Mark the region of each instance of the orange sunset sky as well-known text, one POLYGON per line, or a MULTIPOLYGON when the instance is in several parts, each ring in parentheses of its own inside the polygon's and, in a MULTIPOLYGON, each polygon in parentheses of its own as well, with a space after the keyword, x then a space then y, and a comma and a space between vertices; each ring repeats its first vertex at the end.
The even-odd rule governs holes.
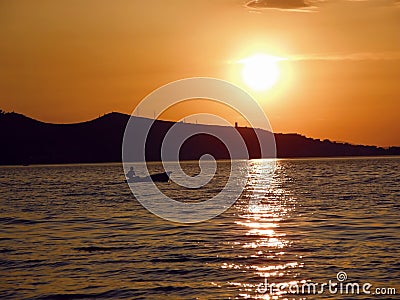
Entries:
MULTIPOLYGON (((389 0, 359 1, 321 1, 280 0, 258 1, 220 0, 111 1, 97 0, 0 0, 0 108, 7 111, 16 111, 46 122, 66 123, 84 121, 112 111, 131 113, 142 98, 161 85, 181 78, 199 76, 216 77, 230 81, 244 89, 258 101, 265 111, 275 132, 295 132, 316 138, 384 146, 400 145, 399 123, 400 113, 400 2, 389 0), (243 80, 243 60, 257 54, 278 57, 279 78, 271 88, 261 91, 254 89, 243 80)), ((230 111, 206 101, 201 104, 183 105, 170 109, 161 118, 175 120, 195 112, 217 113, 232 122, 240 119, 230 111)))

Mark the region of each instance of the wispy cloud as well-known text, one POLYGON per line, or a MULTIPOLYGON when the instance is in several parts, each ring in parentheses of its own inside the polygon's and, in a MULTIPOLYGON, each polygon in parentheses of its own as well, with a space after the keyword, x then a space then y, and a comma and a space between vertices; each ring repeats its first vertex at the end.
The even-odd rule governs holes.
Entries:
POLYGON ((249 0, 245 5, 246 8, 253 10, 277 9, 281 10, 302 11, 308 11, 312 6, 310 2, 311 1, 297 0, 249 0))
MULTIPOLYGON (((339 0, 250 0, 243 5, 248 9, 255 11, 259 11, 273 9, 283 10, 287 11, 310 12, 315 12, 318 8, 318 4, 322 3, 337 2, 339 0)), ((396 6, 400 7, 400 0, 341 0, 344 2, 370 2, 377 6, 396 6)))
POLYGON ((323 55, 319 54, 303 55, 293 55, 286 58, 287 60, 298 61, 326 61, 345 60, 358 61, 373 60, 377 61, 382 60, 400 60, 400 52, 364 52, 366 53, 361 53, 339 54, 329 54, 323 55))

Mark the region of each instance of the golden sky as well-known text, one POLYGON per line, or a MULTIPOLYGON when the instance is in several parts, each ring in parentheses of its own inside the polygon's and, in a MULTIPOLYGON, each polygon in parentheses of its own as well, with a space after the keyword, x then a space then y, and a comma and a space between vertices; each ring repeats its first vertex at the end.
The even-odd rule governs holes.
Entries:
MULTIPOLYGON (((169 82, 187 77, 208 76, 228 80, 248 91, 263 107, 275 132, 297 132, 311 137, 385 146, 400 145, 399 123, 400 115, 400 2, 391 0, 351 1, 328 0, 324 1, 279 0, 257 1, 225 0, 158 0, 141 1, 125 0, 108 1, 102 0, 0 0, 0 108, 25 114, 43 121, 62 123, 83 121, 111 111, 131 113, 139 101, 153 90, 169 82), (240 60, 258 53, 282 57, 279 62, 280 76, 276 84, 269 90, 258 92, 248 87, 242 80, 240 60)), ((202 112, 220 114, 233 122, 238 117, 220 107, 206 102, 201 105, 180 106, 165 113, 163 117, 169 119, 180 119, 185 113, 202 112)))

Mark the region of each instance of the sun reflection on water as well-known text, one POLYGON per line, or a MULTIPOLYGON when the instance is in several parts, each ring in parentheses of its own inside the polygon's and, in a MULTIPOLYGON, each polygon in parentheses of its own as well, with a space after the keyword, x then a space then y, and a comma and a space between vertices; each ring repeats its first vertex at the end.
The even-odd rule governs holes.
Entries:
POLYGON ((288 299, 285 291, 276 291, 272 293, 258 293, 257 287, 267 279, 275 284, 282 283, 288 284, 298 282, 299 270, 303 265, 299 257, 288 250, 292 245, 293 241, 288 236, 286 225, 290 221, 291 215, 296 207, 296 200, 290 191, 283 188, 285 177, 285 170, 277 160, 273 175, 268 178, 264 175, 271 170, 271 162, 266 160, 259 160, 249 162, 249 180, 240 203, 236 206, 238 219, 236 223, 244 232, 244 241, 235 245, 241 247, 245 263, 240 264, 228 263, 223 264, 221 268, 240 270, 253 273, 253 278, 258 278, 258 282, 229 282, 230 285, 238 287, 240 291, 239 297, 246 299, 288 299))

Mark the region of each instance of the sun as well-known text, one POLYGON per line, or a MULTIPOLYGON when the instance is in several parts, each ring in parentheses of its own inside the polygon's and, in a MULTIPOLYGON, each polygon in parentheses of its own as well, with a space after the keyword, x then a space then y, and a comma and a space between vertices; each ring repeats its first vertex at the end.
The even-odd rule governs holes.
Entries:
POLYGON ((279 57, 263 54, 257 54, 238 61, 243 64, 242 74, 242 78, 245 84, 252 89, 256 91, 264 91, 270 88, 277 83, 280 76, 280 72, 278 63, 280 59, 279 57))

